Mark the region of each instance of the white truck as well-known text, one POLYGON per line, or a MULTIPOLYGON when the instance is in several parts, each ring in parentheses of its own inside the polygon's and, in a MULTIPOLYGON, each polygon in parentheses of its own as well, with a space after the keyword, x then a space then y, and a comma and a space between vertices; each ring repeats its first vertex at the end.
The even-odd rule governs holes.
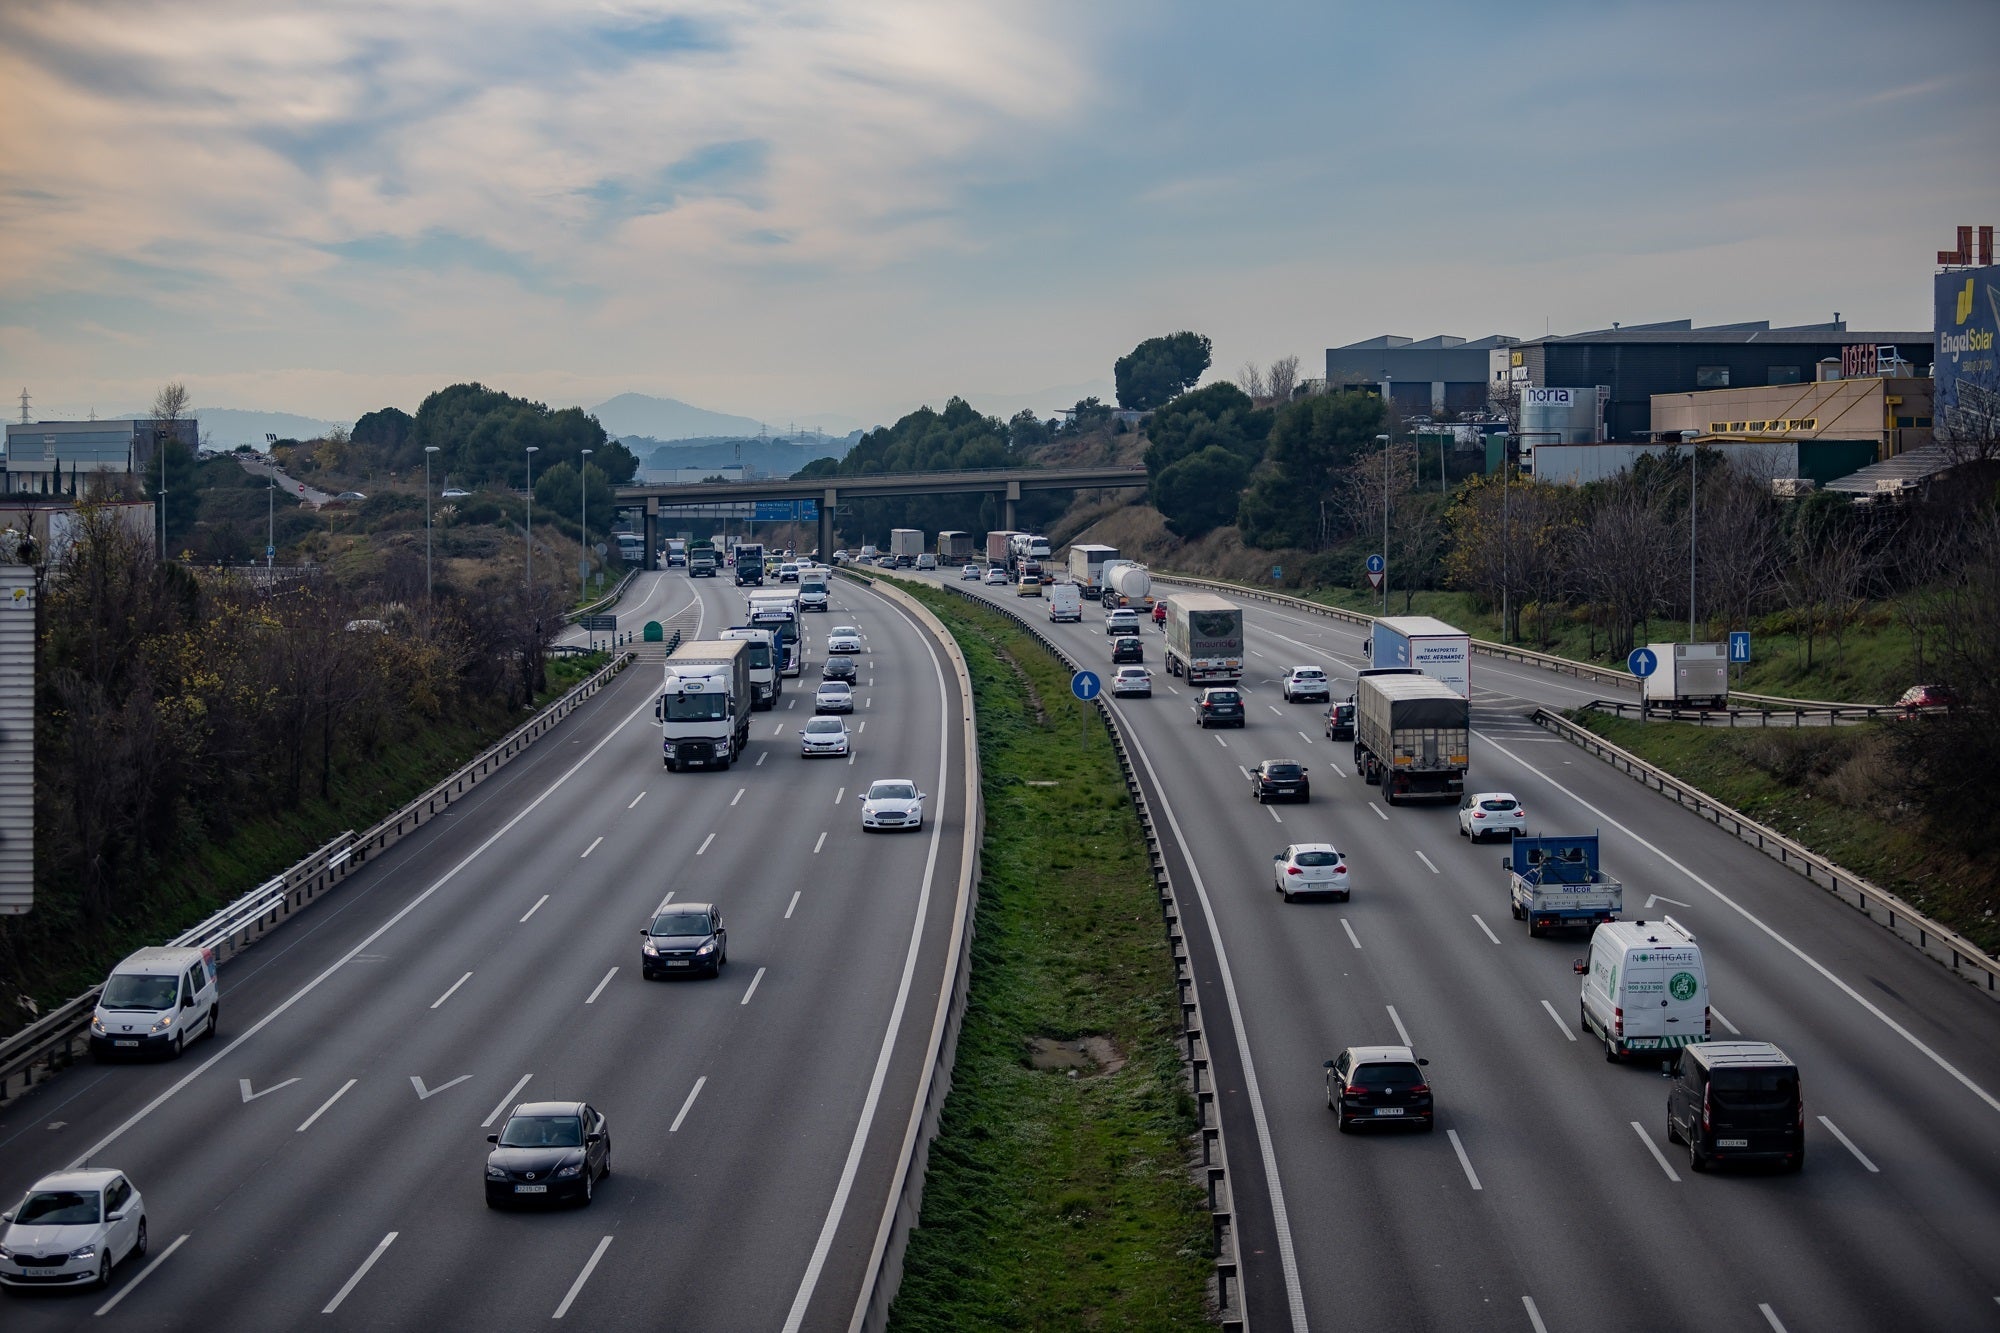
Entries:
POLYGON ((1500 862, 1509 873, 1509 899, 1512 918, 1526 921, 1530 937, 1540 937, 1550 929, 1574 926, 1592 927, 1616 920, 1622 909, 1622 884, 1601 869, 1597 834, 1560 836, 1516 836, 1509 855, 1500 862))
POLYGON ((1134 562, 1113 560, 1105 563, 1102 601, 1108 607, 1127 607, 1150 610, 1154 601, 1150 587, 1150 574, 1146 567, 1134 562))
POLYGON ((921 530, 899 528, 891 530, 889 552, 895 567, 914 567, 918 557, 924 554, 924 535, 921 530))
POLYGON ((1462 696, 1469 698, 1470 639, 1467 633, 1431 616, 1379 617, 1373 624, 1367 647, 1370 667, 1381 669, 1412 668, 1449 685, 1462 696))
POLYGON ((1073 583, 1057 583, 1049 586, 1047 593, 1049 604, 1048 617, 1051 622, 1082 622, 1082 596, 1079 587, 1073 583))
POLYGON ((1598 926, 1591 936, 1588 958, 1574 960, 1573 970, 1581 975, 1580 1016, 1583 1027, 1604 1042, 1607 1061, 1618 1061, 1638 1052, 1669 1052, 1708 1040, 1711 1021, 1704 962, 1696 938, 1669 916, 1650 921, 1615 922, 1598 926))
POLYGON ((1727 706, 1729 689, 1726 645, 1718 643, 1660 643, 1647 645, 1656 662, 1655 669, 1642 681, 1643 699, 1647 705, 1671 708, 1721 708, 1727 706))
POLYGON ((1100 596, 1105 561, 1119 558, 1117 547, 1099 544, 1074 544, 1068 550, 1068 571, 1071 582, 1076 585, 1082 598, 1094 600, 1100 596))
POLYGON ((722 630, 717 633, 717 640, 746 642, 749 646, 748 659, 753 709, 763 710, 774 708, 782 690, 777 632, 775 628, 740 626, 722 630))
POLYGON ((800 612, 816 611, 825 613, 829 608, 828 573, 817 567, 801 571, 799 588, 797 594, 797 607, 800 612))
POLYGON ((662 724, 663 763, 670 772, 694 767, 727 769, 747 746, 753 691, 750 675, 751 643, 739 641, 697 641, 680 645, 667 661, 661 695, 656 704, 656 717, 662 724))
POLYGON ((1165 662, 1169 676, 1182 676, 1190 685, 1235 684, 1241 679, 1244 665, 1243 609, 1219 596, 1203 592, 1177 593, 1167 598, 1165 662))

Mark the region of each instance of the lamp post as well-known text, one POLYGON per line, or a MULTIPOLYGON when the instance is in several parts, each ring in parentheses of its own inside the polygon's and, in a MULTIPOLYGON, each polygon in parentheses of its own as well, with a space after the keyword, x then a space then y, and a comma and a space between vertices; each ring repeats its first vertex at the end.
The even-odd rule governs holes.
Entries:
POLYGON ((527 471, 526 516, 525 534, 526 542, 525 578, 527 597, 532 609, 532 454, 538 451, 538 446, 527 446, 525 450, 527 471))
POLYGON ((268 488, 267 499, 267 550, 266 555, 267 571, 273 567, 275 553, 274 528, 275 493, 277 472, 275 462, 271 459, 269 451, 275 445, 277 437, 274 433, 266 433, 265 437, 267 442, 266 464, 268 488))
POLYGON ((587 525, 587 475, 588 459, 594 451, 588 448, 580 450, 581 458, 579 468, 580 490, 580 544, 582 549, 580 564, 580 595, 587 597, 590 547, 587 525))
POLYGON ((1384 616, 1388 614, 1389 579, 1390 479, 1389 457, 1391 440, 1390 434, 1382 434, 1375 437, 1382 447, 1384 460, 1384 481, 1382 559, 1383 563, 1382 584, 1382 605, 1384 616))
POLYGON ((426 446, 424 450, 425 457, 426 495, 426 586, 427 604, 432 598, 432 510, 431 455, 439 452, 440 446, 426 446))
POLYGON ((1696 555, 1698 479, 1697 472, 1698 447, 1690 444, 1690 556, 1689 585, 1690 605, 1688 642, 1693 643, 1696 639, 1696 555))

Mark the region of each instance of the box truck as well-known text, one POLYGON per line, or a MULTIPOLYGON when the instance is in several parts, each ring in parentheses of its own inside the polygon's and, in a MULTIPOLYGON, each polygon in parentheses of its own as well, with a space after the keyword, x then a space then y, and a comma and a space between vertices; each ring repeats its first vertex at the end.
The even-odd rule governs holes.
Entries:
POLYGON ((1451 685, 1460 695, 1469 698, 1470 639, 1467 633, 1431 616, 1379 617, 1374 623, 1368 642, 1370 667, 1381 669, 1411 668, 1451 685))
POLYGON ((1521 836, 1514 839, 1509 855, 1500 862, 1509 873, 1509 899, 1512 918, 1527 921, 1529 936, 1540 937, 1552 928, 1597 925, 1615 920, 1622 909, 1622 884, 1601 870, 1597 834, 1557 836, 1521 836))
POLYGON ((1729 699, 1727 646, 1720 643, 1666 643, 1646 645, 1656 658, 1655 670, 1642 681, 1643 698, 1648 705, 1672 708, 1725 708, 1729 699))
POLYGON ((1169 676, 1183 676, 1191 685, 1234 684, 1242 678, 1244 656, 1243 609, 1219 596, 1204 592, 1176 593, 1167 599, 1165 660, 1169 676))
POLYGON ((1068 550, 1068 571, 1071 582, 1076 585, 1082 598, 1096 600, 1101 593, 1104 562, 1120 557, 1117 548, 1108 545, 1092 544, 1074 544, 1068 550))
POLYGON ((663 763, 670 772, 692 767, 729 768, 747 745, 753 687, 750 679, 752 644, 741 641, 698 641, 681 645, 666 662, 662 693, 656 704, 656 717, 662 724, 663 763))
POLYGON ((717 640, 746 642, 749 648, 748 657, 752 707, 759 710, 773 708, 782 691, 782 683, 776 630, 770 627, 737 626, 717 632, 717 640))
POLYGON ((942 563, 963 563, 977 558, 979 549, 976 540, 970 533, 956 530, 944 530, 938 534, 936 553, 942 563))
POLYGON ((1461 795, 1469 758, 1469 701, 1451 686, 1413 669, 1367 671, 1357 676, 1354 752, 1356 769, 1367 783, 1380 783, 1384 802, 1391 805, 1406 797, 1456 800, 1461 795))
POLYGON ((924 533, 916 529, 898 528, 891 531, 888 551, 894 567, 913 567, 918 556, 924 553, 924 533))

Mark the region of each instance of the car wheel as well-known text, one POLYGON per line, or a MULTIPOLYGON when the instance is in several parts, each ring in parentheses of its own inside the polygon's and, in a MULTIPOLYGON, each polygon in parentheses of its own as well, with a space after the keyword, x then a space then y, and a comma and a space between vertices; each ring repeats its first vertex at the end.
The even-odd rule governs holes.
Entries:
POLYGON ((1293 897, 1291 893, 1281 885, 1277 887, 1282 900, 1287 903, 1291 902, 1293 897))
POLYGON ((1605 1056, 1606 1061, 1612 1063, 1619 1063, 1620 1057, 1616 1045, 1608 1035, 1604 1038, 1605 1056))
POLYGON ((1521 910, 1517 904, 1510 903, 1510 916, 1517 921, 1521 919, 1521 910))
POLYGON ((1796 1174, 1802 1171, 1805 1160, 1805 1152, 1802 1146, 1785 1168, 1786 1173, 1796 1174))
POLYGON ((1666 1136, 1670 1144, 1679 1143, 1683 1141, 1676 1123, 1670 1114, 1666 1124, 1666 1136))
POLYGON ((1528 927, 1528 933, 1531 938, 1541 938, 1545 933, 1545 929, 1530 919, 1528 927))
POLYGON ((1422 1123, 1422 1132, 1427 1133, 1432 1133, 1435 1129, 1435 1119, 1433 1118, 1422 1123))
POLYGON ((175 1037, 172 1052, 173 1058, 177 1060, 183 1055, 185 1040, 185 1033, 177 1033, 175 1037))
POLYGON ((594 1195, 594 1183, 595 1177, 586 1169, 584 1176, 584 1190, 581 1204, 587 1208, 593 1201, 594 1195))
POLYGON ((207 1027, 207 1036, 214 1037, 218 1035, 219 1023, 219 1001, 211 1006, 210 1018, 207 1027))
POLYGON ((1336 1107, 1337 1127, 1338 1132, 1345 1133, 1351 1132, 1351 1119, 1340 1113, 1336 1107))
POLYGON ((131 1256, 142 1257, 147 1253, 149 1242, 147 1220, 143 1216, 140 1220, 134 1244, 130 1252, 131 1256))
POLYGON ((489 1209, 498 1211, 502 1205, 492 1196, 488 1195, 485 1200, 486 1205, 489 1209))
POLYGON ((1339 901, 1343 903, 1347 903, 1351 901, 1351 891, 1342 891, 1339 895, 1339 901))
POLYGON ((111 1278, 111 1262, 108 1255, 101 1261, 91 1285, 100 1291, 106 1289, 110 1286, 111 1278))
POLYGON ((1695 1137, 1691 1136, 1686 1139, 1689 1156, 1689 1163, 1691 1170, 1697 1173, 1705 1173, 1708 1169, 1710 1164, 1709 1159, 1701 1150, 1695 1137))

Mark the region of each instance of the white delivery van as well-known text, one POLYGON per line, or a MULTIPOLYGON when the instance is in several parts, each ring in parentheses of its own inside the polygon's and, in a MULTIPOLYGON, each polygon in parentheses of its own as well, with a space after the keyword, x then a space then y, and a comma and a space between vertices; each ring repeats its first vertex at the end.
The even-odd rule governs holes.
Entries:
POLYGON ((1670 918, 1599 924, 1592 935, 1589 958, 1575 960, 1574 970, 1582 974, 1580 1023, 1605 1043, 1607 1060, 1617 1061, 1635 1053, 1655 1052, 1670 1060, 1676 1049, 1707 1040, 1710 1023, 1706 977, 1701 952, 1694 936, 1670 918))
POLYGON ((1073 583, 1056 583, 1049 586, 1047 594, 1049 601, 1048 617, 1051 622, 1080 622, 1082 617, 1081 603, 1082 599, 1080 587, 1073 583))
POLYGON ((139 950, 117 965, 103 987, 91 1023, 89 1041, 91 1052, 100 1059, 111 1055, 164 1053, 178 1057, 186 1043, 201 1035, 214 1035, 219 1022, 219 988, 214 951, 189 947, 152 947, 139 950))

